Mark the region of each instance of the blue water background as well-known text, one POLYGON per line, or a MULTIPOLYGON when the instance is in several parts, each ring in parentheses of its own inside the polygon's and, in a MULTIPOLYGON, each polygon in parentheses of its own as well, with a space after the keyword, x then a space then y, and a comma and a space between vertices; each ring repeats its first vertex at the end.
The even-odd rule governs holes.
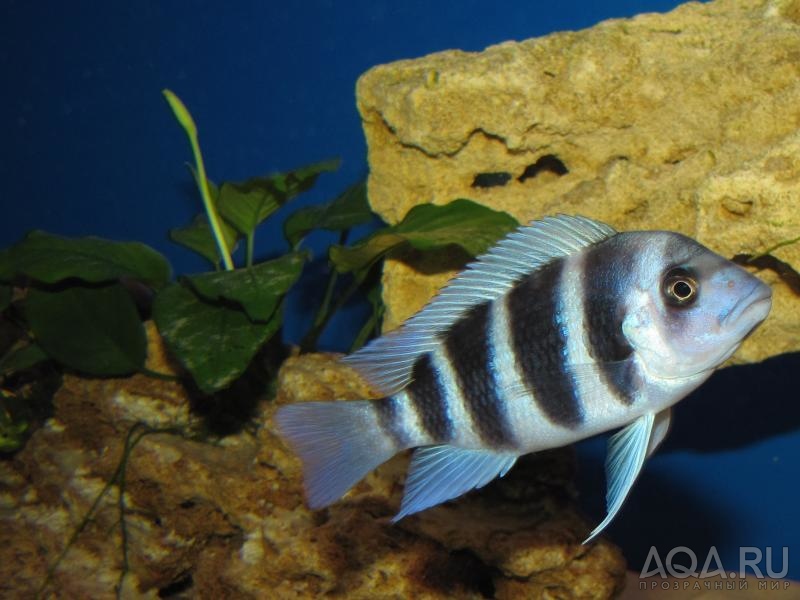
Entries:
MULTIPOLYGON (((191 159, 187 143, 159 93, 169 86, 186 101, 198 124, 209 173, 216 180, 234 180, 291 168, 336 155, 344 160, 338 173, 323 176, 315 189, 297 201, 292 207, 326 201, 366 174, 366 150, 354 101, 356 77, 373 65, 451 48, 477 51, 504 40, 521 40, 559 30, 585 28, 603 19, 671 9, 675 1, 605 2, 511 0, 503 2, 407 0, 403 3, 372 0, 286 2, 39 2, 6 0, 0 4, 0 207, 0 245, 7 246, 33 227, 71 236, 93 234, 115 239, 142 240, 167 255, 179 274, 207 268, 201 259, 167 241, 166 229, 187 223, 200 207, 183 163, 191 159)), ((800 407, 797 400, 798 355, 715 375, 711 382, 678 406, 675 428, 666 446, 648 465, 627 506, 609 532, 637 570, 654 544, 663 556, 678 544, 692 548, 703 561, 711 545, 718 549, 726 569, 737 570, 740 546, 790 548, 790 577, 800 580, 800 520, 796 509, 800 463, 800 407)), ((587 512, 600 519, 603 493, 602 439, 583 443, 582 491, 587 512)), ((322 340, 325 349, 344 350, 366 308, 357 304, 344 313, 322 340)), ((309 320, 315 298, 307 293, 293 296, 285 335, 296 342, 309 320)), ((259 231, 256 256, 267 257, 285 250, 279 226, 272 224, 259 231)), ((319 257, 333 237, 319 233, 311 241, 319 257)))

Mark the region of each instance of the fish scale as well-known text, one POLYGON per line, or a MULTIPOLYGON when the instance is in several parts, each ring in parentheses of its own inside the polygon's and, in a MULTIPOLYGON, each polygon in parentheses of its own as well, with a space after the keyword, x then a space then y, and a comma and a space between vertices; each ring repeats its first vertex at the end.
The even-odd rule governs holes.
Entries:
POLYGON ((400 405, 408 402, 405 394, 387 397, 373 401, 371 405, 376 413, 379 426, 384 435, 399 449, 412 446, 414 440, 420 436, 414 435, 415 431, 405 421, 400 415, 400 405))
POLYGON ((630 358, 634 350, 622 335, 622 323, 624 319, 624 296, 620 291, 631 284, 630 279, 632 269, 619 268, 612 270, 609 253, 613 255, 619 265, 632 265, 639 247, 632 246, 620 248, 610 239, 606 244, 593 248, 586 254, 585 269, 587 274, 584 292, 585 321, 589 347, 589 354, 600 367, 605 381, 613 389, 613 396, 626 404, 632 404, 642 383, 638 375, 635 361, 629 361, 624 368, 611 370, 602 366, 608 364, 617 364, 630 358))
POLYGON ((583 419, 581 403, 564 360, 569 335, 573 333, 558 326, 557 321, 559 314, 558 307, 561 273, 565 263, 564 259, 558 259, 526 277, 512 290, 507 299, 510 317, 513 323, 512 338, 516 362, 521 371, 532 400, 538 404, 553 424, 571 428, 579 426, 583 419))
POLYGON ((398 330, 379 338, 344 360, 362 373, 385 397, 375 400, 300 403, 281 407, 275 415, 279 431, 303 462, 309 506, 316 509, 331 504, 365 475, 400 450, 414 448, 404 494, 396 520, 457 497, 504 475, 521 454, 562 446, 608 430, 623 428, 609 440, 607 463, 607 515, 584 542, 597 536, 618 513, 646 461, 670 429, 671 406, 705 381, 769 313, 772 291, 755 277, 682 234, 660 231, 618 233, 607 225, 583 217, 559 216, 532 222, 507 236, 447 285, 433 301, 398 330))
POLYGON ((424 433, 427 437, 420 443, 444 443, 454 438, 454 424, 450 416, 447 393, 446 389, 441 385, 440 378, 434 367, 431 354, 427 353, 421 356, 414 365, 412 371, 412 382, 407 389, 407 394, 413 408, 420 419, 424 433))
POLYGON ((485 446, 498 448, 514 446, 513 430, 507 419, 505 401, 491 375, 491 343, 489 337, 489 320, 491 308, 491 302, 484 302, 474 307, 455 323, 444 339, 448 359, 452 364, 457 375, 460 391, 466 402, 470 418, 479 435, 481 441, 485 446))

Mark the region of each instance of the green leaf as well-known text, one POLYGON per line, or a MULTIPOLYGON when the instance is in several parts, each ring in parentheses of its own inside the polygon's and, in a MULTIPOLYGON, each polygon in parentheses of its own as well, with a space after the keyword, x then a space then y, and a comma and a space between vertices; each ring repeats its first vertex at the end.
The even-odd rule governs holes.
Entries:
POLYGON ((129 374, 138 370, 143 366, 146 355, 146 336, 134 302, 121 283, 98 288, 72 287, 62 291, 52 292, 30 288, 24 302, 24 314, 37 342, 50 357, 65 366, 88 374, 109 376, 129 374))
POLYGON ((270 177, 271 184, 280 196, 284 198, 282 203, 291 199, 299 194, 308 190, 314 185, 318 176, 324 172, 331 172, 337 170, 342 162, 337 158, 318 162, 283 173, 279 173, 270 177))
POLYGON ((406 240, 403 236, 394 233, 390 227, 378 231, 351 247, 336 245, 331 246, 329 250, 329 256, 338 272, 355 272, 363 274, 373 265, 390 251, 403 246, 406 240))
MULTIPOLYGON (((12 287, 6 284, 0 283, 0 311, 4 310, 10 305, 12 296, 12 287)), ((1 257, 0 261, 2 261, 1 257)))
POLYGON ((276 195, 265 186, 258 185, 258 180, 249 180, 243 184, 225 182, 221 185, 218 206, 219 212, 227 222, 243 235, 251 235, 258 225, 280 207, 276 195))
POLYGON ((21 371, 30 368, 38 363, 48 359, 47 355, 39 345, 34 343, 20 343, 11 348, 0 360, 0 374, 4 375, 9 373, 21 371))
POLYGON ((258 225, 284 204, 296 196, 312 187, 321 172, 336 170, 339 165, 339 160, 328 160, 287 172, 264 177, 255 177, 242 182, 226 182, 221 185, 218 206, 219 213, 243 235, 251 235, 258 225))
POLYGON ((395 233, 403 235, 413 247, 423 250, 455 244, 461 247, 468 253, 473 256, 483 253, 500 238, 519 226, 518 221, 507 213, 491 209, 467 199, 458 199, 443 206, 428 204, 414 207, 395 228, 395 233))
POLYGON ((0 280, 9 281, 18 276, 26 276, 43 283, 54 283, 69 278, 77 278, 90 283, 111 281, 124 277, 135 278, 156 288, 164 285, 171 279, 171 268, 163 256, 146 245, 136 242, 119 242, 93 237, 87 237, 71 239, 33 230, 19 242, 0 255, 0 280))
POLYGON ((190 289, 179 283, 175 283, 159 291, 154 303, 153 316, 159 330, 171 351, 191 374, 200 389, 206 393, 212 393, 227 386, 242 374, 258 350, 278 329, 281 323, 281 316, 278 310, 267 323, 253 323, 244 311, 224 305, 210 303, 201 299, 190 289))
MULTIPOLYGON (((169 236, 171 240, 201 255, 217 268, 222 260, 219 252, 218 247, 205 214, 197 214, 188 226, 170 229, 169 236)), ((221 226, 228 248, 234 250, 238 237, 236 232, 228 223, 222 222, 221 226)))
POLYGON ((390 251, 410 247, 420 250, 440 249, 452 245, 458 246, 474 257, 483 253, 500 238, 518 226, 518 222, 505 212, 496 211, 466 199, 459 199, 442 206, 427 204, 415 206, 399 224, 379 230, 352 247, 334 246, 329 250, 331 259, 339 272, 357 271, 362 272, 390 251))
POLYGON ((208 273, 185 277, 193 289, 201 296, 211 301, 223 299, 240 304, 252 320, 267 321, 277 309, 283 296, 300 276, 307 254, 303 252, 295 252, 283 256, 277 259, 260 263, 252 267, 234 270, 208 273))
POLYGON ((370 221, 373 215, 368 202, 365 182, 361 182, 352 186, 333 201, 323 205, 312 206, 298 210, 287 219, 284 225, 284 233, 291 246, 296 246, 300 240, 312 230, 316 228, 338 231, 344 230, 370 221))

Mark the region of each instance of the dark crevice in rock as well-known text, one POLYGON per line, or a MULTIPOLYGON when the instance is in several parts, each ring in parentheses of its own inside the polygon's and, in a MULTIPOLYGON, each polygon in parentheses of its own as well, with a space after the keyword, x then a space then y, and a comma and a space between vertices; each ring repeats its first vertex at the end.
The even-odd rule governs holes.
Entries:
POLYGON ((193 413, 203 419, 203 432, 211 436, 223 437, 257 429, 256 415, 258 414, 259 404, 265 397, 264 390, 269 390, 273 384, 276 373, 265 366, 280 364, 288 355, 288 347, 283 345, 279 334, 274 336, 258 351, 243 374, 227 387, 212 394, 203 393, 191 378, 185 377, 182 382, 189 396, 193 413))
POLYGON ((500 135, 478 127, 469 132, 459 143, 457 147, 452 150, 433 151, 425 147, 420 143, 404 140, 400 136, 396 127, 389 122, 384 115, 378 111, 374 111, 375 119, 361 118, 365 121, 379 120, 385 128, 396 140, 401 147, 418 151, 430 158, 439 158, 444 157, 451 158, 457 155, 463 148, 467 146, 475 135, 482 135, 488 139, 497 141, 501 143, 508 149, 508 145, 505 138, 500 135))
POLYGON ((528 179, 536 177, 541 173, 546 172, 552 173, 560 177, 570 172, 567 166, 556 155, 548 154, 540 157, 535 163, 528 165, 522 174, 518 177, 518 181, 523 182, 528 179))
POLYGON ((475 175, 474 179, 471 185, 474 188, 487 188, 504 186, 511 180, 512 176, 509 172, 486 172, 475 175))
POLYGON ((486 598, 495 598, 495 577, 499 575, 499 570, 486 564, 473 552, 467 548, 450 552, 420 566, 419 571, 414 574, 415 578, 424 586, 436 591, 455 595, 456 591, 477 593, 486 598))
POLYGON ((173 599, 185 597, 183 593, 190 590, 193 585, 193 579, 191 573, 185 573, 173 582, 159 589, 157 594, 159 598, 171 598, 173 599))

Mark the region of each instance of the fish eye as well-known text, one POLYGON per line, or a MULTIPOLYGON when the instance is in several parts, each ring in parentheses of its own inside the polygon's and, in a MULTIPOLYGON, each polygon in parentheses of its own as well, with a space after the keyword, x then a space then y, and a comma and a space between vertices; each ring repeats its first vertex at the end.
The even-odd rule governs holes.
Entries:
POLYGON ((694 278, 684 269, 680 268, 676 268, 669 271, 665 276, 662 288, 662 292, 667 302, 673 306, 684 307, 691 305, 697 299, 698 289, 698 285, 694 278))

